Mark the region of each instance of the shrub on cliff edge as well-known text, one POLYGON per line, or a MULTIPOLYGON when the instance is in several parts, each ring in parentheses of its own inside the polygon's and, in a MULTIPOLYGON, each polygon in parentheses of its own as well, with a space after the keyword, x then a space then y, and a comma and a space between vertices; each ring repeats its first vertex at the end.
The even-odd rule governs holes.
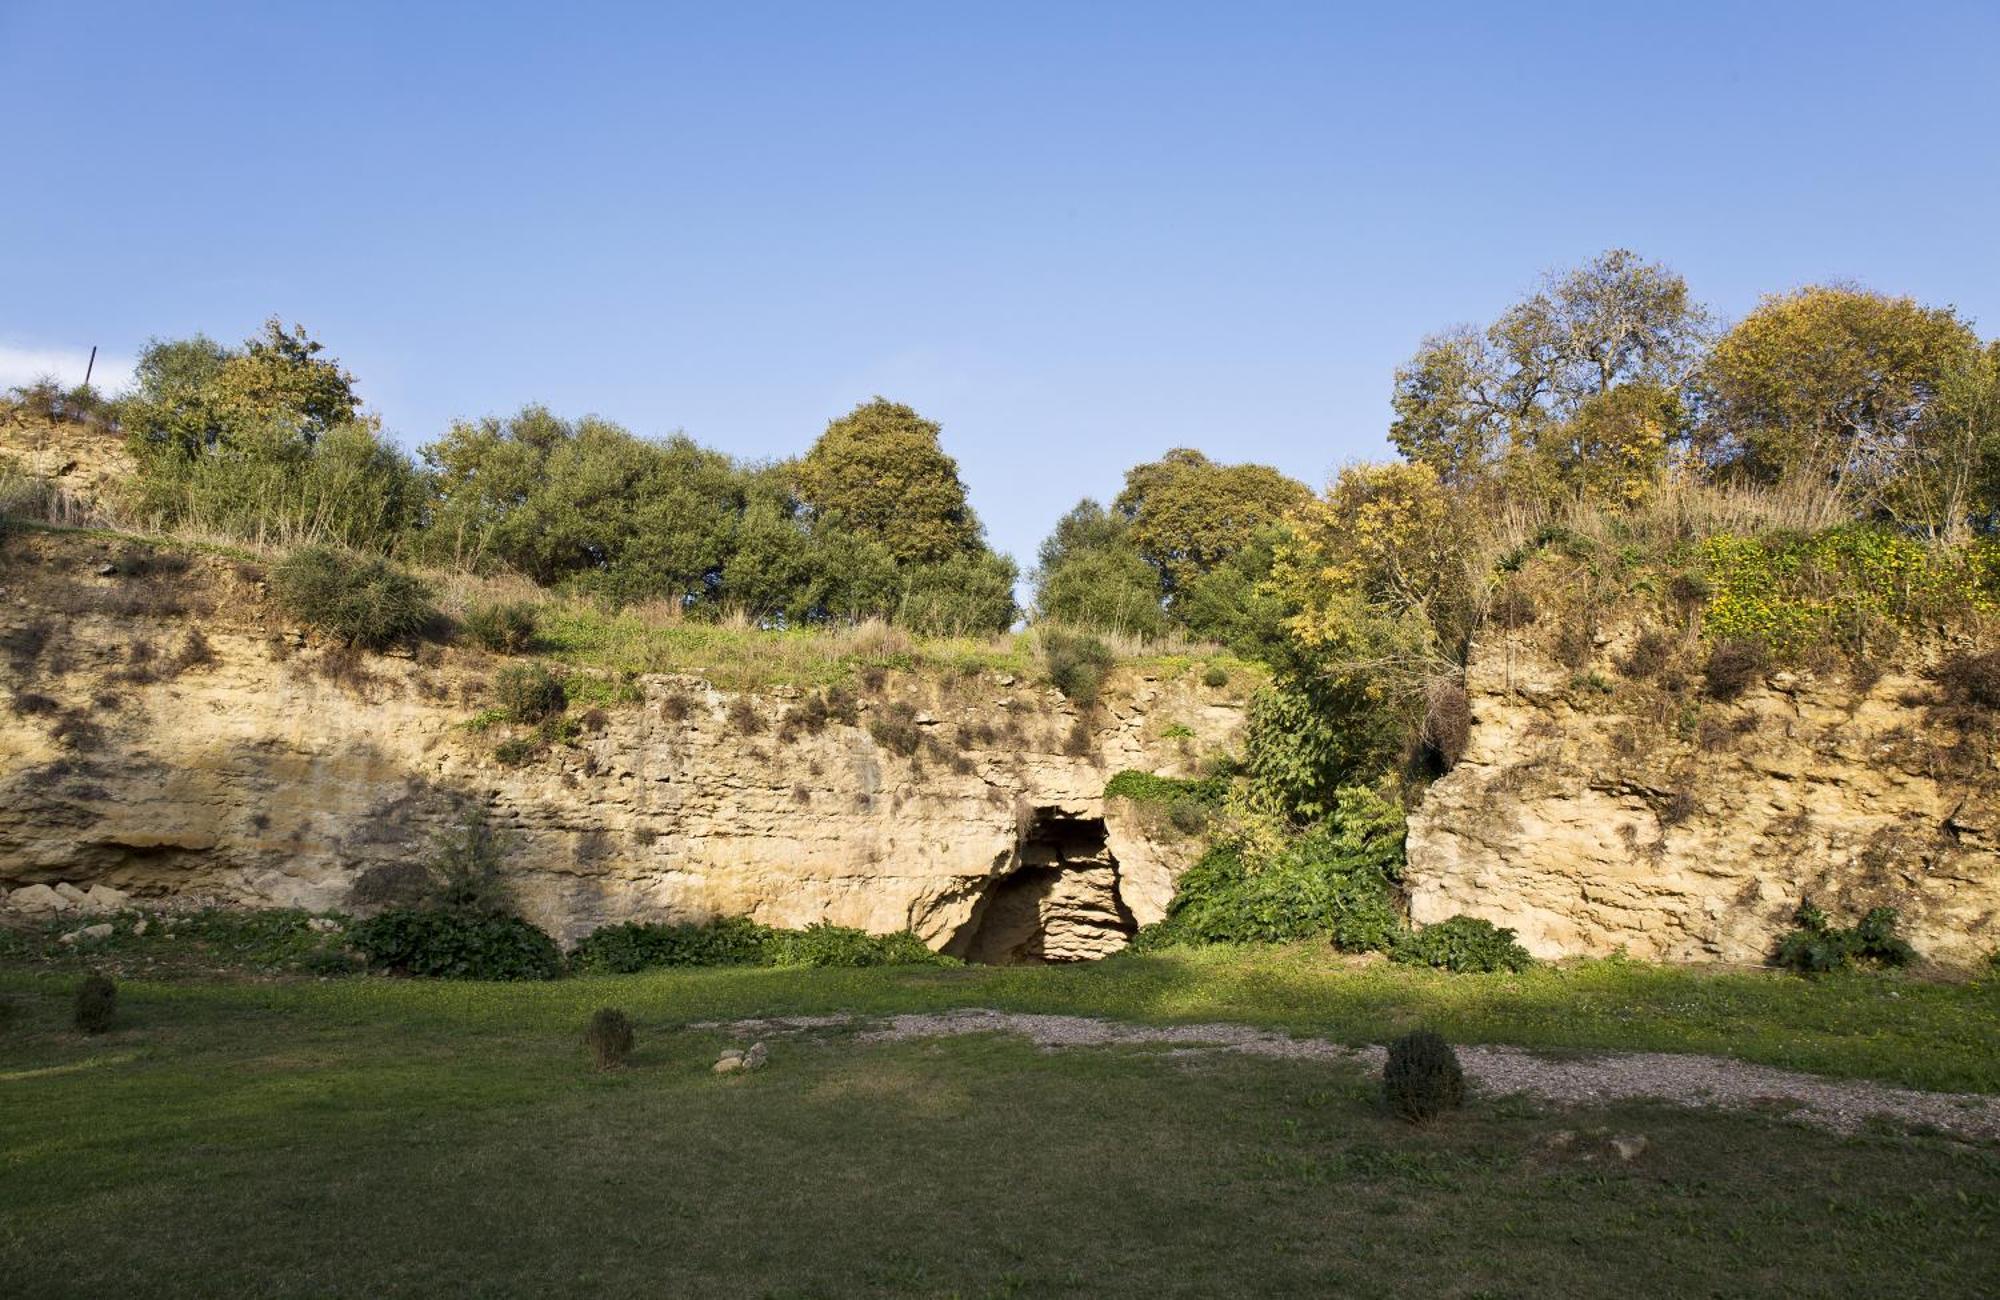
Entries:
POLYGON ((271 569, 270 582, 275 599, 287 613, 313 629, 346 644, 375 649, 418 637, 439 619, 427 583, 379 558, 366 558, 329 546, 308 546, 295 551, 271 569))

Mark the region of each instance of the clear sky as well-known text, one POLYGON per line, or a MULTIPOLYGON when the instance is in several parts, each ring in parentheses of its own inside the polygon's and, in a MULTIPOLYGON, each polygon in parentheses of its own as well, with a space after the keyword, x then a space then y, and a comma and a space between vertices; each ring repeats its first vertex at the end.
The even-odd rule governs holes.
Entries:
POLYGON ((1546 270, 1622 245, 1674 266, 1726 317, 1768 292, 1835 277, 1956 306, 2000 335, 2000 3, 1468 4, 495 4, 0 3, 0 124, 10 160, 0 190, 0 385, 102 346, 114 372, 152 335, 242 339, 270 313, 303 323, 358 375, 360 392, 405 446, 432 439, 455 417, 507 412, 531 400, 764 458, 802 452, 830 418, 878 392, 939 419, 995 544, 1025 561, 1057 515, 1081 496, 1115 494, 1124 468, 1179 444, 1273 464, 1317 484, 1340 462, 1382 453, 1392 370, 1430 330, 1492 317, 1546 270))

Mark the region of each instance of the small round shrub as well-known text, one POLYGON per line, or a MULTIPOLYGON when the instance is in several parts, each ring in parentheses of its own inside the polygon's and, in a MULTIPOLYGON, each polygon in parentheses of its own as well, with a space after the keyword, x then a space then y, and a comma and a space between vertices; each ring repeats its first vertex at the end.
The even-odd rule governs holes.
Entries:
POLYGON ((413 976, 491 980, 526 980, 555 978, 562 973, 564 960, 554 940, 524 919, 507 914, 483 914, 440 908, 403 908, 387 911, 356 925, 350 933, 350 943, 374 969, 413 976))
POLYGON ((1734 701, 1766 673, 1769 662, 1768 652, 1762 642, 1746 638, 1729 638, 1717 642, 1711 649, 1703 671, 1704 689, 1709 696, 1723 702, 1734 701))
POLYGON ((1383 1077, 1384 1098, 1392 1112, 1409 1123, 1422 1124, 1464 1104, 1464 1076, 1453 1048, 1441 1037, 1430 1030, 1416 1030, 1398 1039, 1389 1046, 1383 1077))
POLYGON ((597 1071, 607 1071, 620 1068, 629 1061, 635 1046, 634 1024, 622 1010, 606 1007, 595 1012, 587 1027, 585 1037, 597 1071))
POLYGON ((538 630, 537 608, 530 602, 482 602, 471 606, 464 617, 463 628, 473 642, 486 650, 503 654, 518 654, 528 649, 533 643, 538 630))
POLYGON ((497 704, 512 722, 531 724, 562 713, 568 705, 567 691, 562 680, 541 663, 513 664, 503 669, 494 679, 494 691, 497 704))
POLYGON ((1427 965, 1457 973, 1520 972, 1534 963, 1532 957, 1516 941, 1515 931, 1466 915, 1459 915, 1398 938, 1391 949, 1391 959, 1401 963, 1427 965))
POLYGON ((400 641, 414 640, 439 619, 430 588, 423 581, 377 557, 363 557, 329 546, 309 546, 293 552, 270 571, 271 588, 280 607, 302 623, 343 643, 376 650, 400 641))
POLYGON ((1088 708, 1097 702, 1103 678, 1116 660, 1111 649, 1098 637, 1061 628, 1048 628, 1041 633, 1041 648, 1050 682, 1071 702, 1088 708))
POLYGON ((882 747, 901 757, 911 757, 921 747, 923 736, 915 708, 906 701, 894 701, 879 710, 870 713, 867 724, 868 733, 882 747))
POLYGON ((1621 675, 1631 679, 1640 680, 1656 677, 1665 669, 1671 659, 1672 641, 1665 633, 1657 629, 1646 629, 1636 638, 1627 654, 1615 663, 1621 675))
POLYGON ((83 1033, 95 1035, 106 1032, 111 1028, 117 1014, 117 987, 108 976, 94 972, 85 976, 76 990, 73 1012, 74 1027, 83 1033))
POLYGON ((1425 710, 1419 734, 1422 765, 1437 776, 1446 773, 1460 761, 1469 745, 1472 720, 1469 697, 1463 685, 1455 680, 1439 680, 1429 684, 1425 696, 1425 710))
POLYGON ((1211 688, 1220 688, 1226 686, 1230 680, 1228 672, 1219 665, 1209 665, 1203 673, 1202 680, 1204 685, 1211 688))
POLYGON ((515 767, 524 765, 532 761, 542 753, 547 746, 538 736, 508 738, 496 745, 494 751, 495 760, 505 766, 515 767))

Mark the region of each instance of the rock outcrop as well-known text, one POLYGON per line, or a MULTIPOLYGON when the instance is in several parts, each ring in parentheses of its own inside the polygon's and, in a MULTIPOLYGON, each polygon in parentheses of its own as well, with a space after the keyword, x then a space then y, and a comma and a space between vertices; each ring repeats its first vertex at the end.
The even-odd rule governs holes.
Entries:
POLYGON ((2000 765, 1989 731, 1947 717, 1932 683, 1912 665, 1861 681, 1800 671, 1769 674, 1731 703, 1615 678, 1616 637, 1597 647, 1603 672, 1562 669, 1524 640, 1499 636, 1474 653, 1467 683, 1473 724, 1463 760, 1432 787, 1410 823, 1408 879, 1412 920, 1426 924, 1463 912, 1514 928, 1529 951, 1545 957, 1616 952, 1665 961, 1762 962, 1805 897, 1849 923, 1872 906, 1897 907, 1904 934, 1925 957, 1957 966, 1982 962, 2000 943, 2000 765))
POLYGON ((1238 741, 1242 693, 1204 687, 1198 671, 1113 673, 1099 708, 1082 715, 1051 688, 1000 674, 892 673, 861 694, 855 722, 787 729, 783 717, 807 692, 787 686, 735 697, 694 676, 644 675, 615 682, 617 703, 571 709, 583 729, 513 767, 494 753, 503 731, 474 726, 501 658, 462 648, 366 657, 310 643, 268 612, 256 564, 54 532, 9 538, 0 565, 0 887, 35 905, 61 890, 117 889, 144 904, 215 902, 357 910, 397 898, 438 835, 475 808, 513 838, 508 876, 523 912, 567 941, 609 921, 743 915, 784 927, 826 921, 882 932, 910 928, 935 946, 998 960, 1089 958, 1119 947, 1136 926, 1159 918, 1196 846, 1154 836, 1141 819, 1104 806, 1105 779, 1122 768, 1186 774, 1200 757, 1238 741), (891 749, 868 724, 890 709, 916 730, 891 749))

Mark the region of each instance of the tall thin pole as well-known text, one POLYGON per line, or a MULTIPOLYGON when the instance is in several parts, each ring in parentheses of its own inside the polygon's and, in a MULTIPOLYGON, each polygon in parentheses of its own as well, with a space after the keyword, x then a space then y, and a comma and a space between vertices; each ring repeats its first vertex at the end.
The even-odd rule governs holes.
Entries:
POLYGON ((92 345, 90 355, 87 363, 86 374, 83 381, 83 386, 88 387, 90 383, 91 375, 94 370, 94 362, 98 349, 96 345, 92 345))

